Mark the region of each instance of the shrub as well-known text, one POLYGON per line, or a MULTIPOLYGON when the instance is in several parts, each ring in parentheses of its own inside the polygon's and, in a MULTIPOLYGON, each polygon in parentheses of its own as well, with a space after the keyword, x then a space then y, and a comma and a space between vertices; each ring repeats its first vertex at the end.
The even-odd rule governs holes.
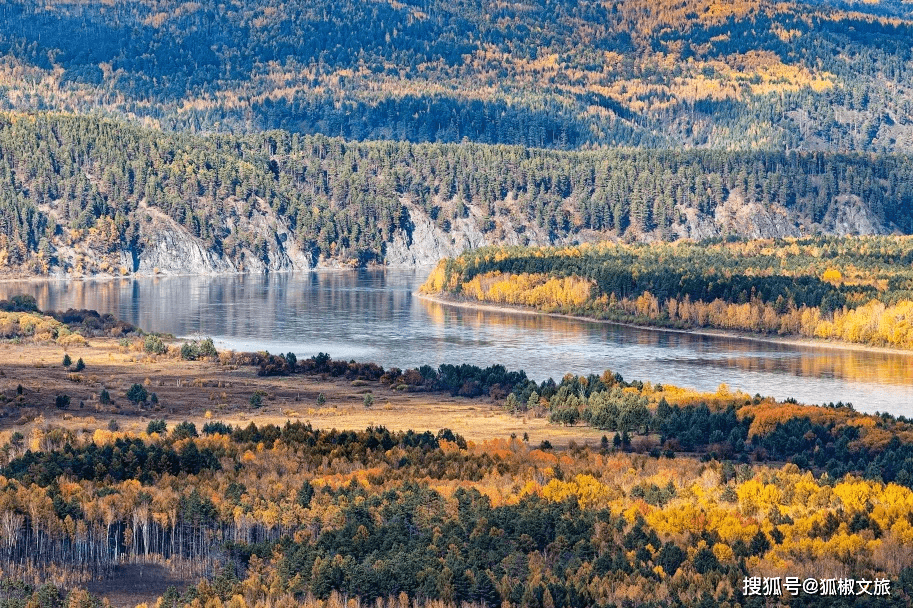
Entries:
POLYGON ((153 420, 149 422, 147 426, 146 433, 150 435, 155 434, 164 434, 167 430, 167 425, 164 419, 158 420, 153 420))
POLYGON ((102 389, 99 395, 99 402, 106 405, 111 403, 110 393, 106 389, 102 389))
POLYGON ((200 354, 200 350, 198 344, 194 342, 187 342, 181 345, 181 358, 185 360, 195 360, 199 358, 200 354))
POLYGON ((129 400, 137 404, 146 401, 148 397, 148 393, 145 387, 140 384, 133 384, 131 388, 128 391, 126 395, 129 400))
POLYGON ((176 440, 199 436, 196 427, 192 422, 184 421, 177 425, 172 432, 172 438, 176 440))
POLYGON ((199 342, 198 348, 199 356, 202 357, 217 357, 218 353, 214 345, 212 338, 206 338, 199 342))
POLYGON ((319 406, 323 406, 326 402, 327 401, 326 397, 324 393, 319 393, 317 397, 317 405, 319 406))
POLYGON ((70 403, 71 399, 68 395, 57 395, 55 399, 55 406, 60 409, 64 409, 68 407, 70 403))
POLYGON ((146 353, 161 355, 166 353, 168 349, 163 340, 158 335, 150 334, 146 336, 144 343, 144 349, 146 353))
POLYGON ((271 355, 265 352, 261 357, 259 362, 260 368, 258 371, 258 376, 284 376, 294 371, 290 366, 285 356, 279 355, 271 355))
POLYGON ((200 358, 218 357, 218 353, 211 338, 207 338, 201 341, 186 342, 181 347, 181 357, 185 360, 196 360, 200 358))
POLYGON ((262 406, 262 395, 259 391, 250 396, 249 402, 251 406, 255 408, 258 408, 262 406))
POLYGON ((78 333, 73 332, 57 339, 57 344, 63 347, 74 347, 87 345, 86 339, 78 333))
POLYGON ((37 300, 32 295, 16 295, 7 300, 0 301, 0 310, 7 312, 38 312, 37 300))
POLYGON ((374 398, 372 393, 367 393, 364 397, 363 404, 365 408, 369 408, 373 406, 374 402, 374 398))

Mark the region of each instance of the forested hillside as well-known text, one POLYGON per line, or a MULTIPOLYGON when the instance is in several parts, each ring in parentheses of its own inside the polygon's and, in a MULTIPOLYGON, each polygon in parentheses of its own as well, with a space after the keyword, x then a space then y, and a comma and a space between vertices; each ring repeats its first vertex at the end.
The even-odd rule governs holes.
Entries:
POLYGON ((908 157, 803 153, 625 150, 566 152, 474 144, 361 143, 275 131, 240 136, 176 134, 100 118, 41 113, 0 115, 0 266, 7 271, 66 274, 188 272, 308 268, 316 265, 432 263, 472 246, 571 243, 608 239, 647 240, 728 235, 774 237, 824 233, 861 234, 913 231, 913 164, 908 157))
POLYGON ((502 143, 571 149, 589 144, 900 152, 913 151, 913 73, 910 41, 913 37, 910 5, 903 1, 779 3, 763 0, 733 2, 630 0, 621 1, 545 0, 505 3, 486 0, 329 1, 325 0, 231 0, 218 4, 172 0, 120 0, 54 1, 9 0, 0 4, 0 110, 104 111, 170 129, 204 131, 255 131, 275 128, 356 139, 502 143))
POLYGON ((597 2, 536 0, 508 5, 485 0, 404 2, 233 0, 219 5, 171 0, 107 0, 32 2, 12 0, 0 6, 0 128, 0 272, 73 276, 283 270, 330 266, 429 264, 483 245, 562 245, 618 238, 645 241, 736 235, 754 237, 911 232, 913 124, 912 12, 908 2, 808 3, 669 1, 597 2))

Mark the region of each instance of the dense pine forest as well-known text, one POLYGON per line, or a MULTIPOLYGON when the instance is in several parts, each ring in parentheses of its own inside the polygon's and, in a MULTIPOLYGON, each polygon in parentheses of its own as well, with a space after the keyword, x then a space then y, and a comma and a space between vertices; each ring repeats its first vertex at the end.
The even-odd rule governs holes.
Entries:
POLYGON ((681 328, 714 328, 780 335, 794 335, 908 349, 913 348, 913 326, 910 321, 913 304, 913 275, 909 269, 913 253, 913 239, 898 237, 819 238, 751 241, 725 240, 646 245, 609 244, 560 248, 487 248, 465 253, 458 258, 441 261, 421 290, 429 294, 441 294, 470 300, 531 307, 546 311, 586 315, 595 318, 681 328))
POLYGON ((913 164, 908 157, 804 153, 620 150, 565 152, 470 144, 351 143, 338 139, 276 131, 238 136, 209 136, 169 133, 106 119, 41 113, 0 115, 0 267, 40 274, 63 272, 71 274, 155 272, 163 232, 195 244, 210 257, 241 270, 276 268, 280 257, 296 250, 304 260, 297 267, 310 267, 329 259, 356 265, 385 261, 394 240, 411 243, 417 223, 428 222, 438 241, 459 244, 458 235, 473 234, 474 244, 574 243, 620 237, 632 240, 716 236, 785 236, 815 233, 913 232, 913 164))
POLYGON ((761 0, 732 2, 631 0, 610 2, 538 0, 508 4, 481 0, 384 2, 289 0, 234 0, 217 4, 176 0, 91 0, 86 2, 10 0, 0 6, 0 110, 100 111, 179 131, 255 131, 274 129, 358 139, 519 144, 534 147, 574 148, 588 145, 695 146, 753 149, 910 152, 913 148, 913 100, 910 40, 913 36, 910 5, 902 1, 777 3, 761 0))
POLYGON ((487 2, 304 2, 297 0, 234 0, 217 6, 173 0, 10 1, 0 5, 0 112, 0 268, 19 274, 99 275, 281 270, 380 263, 427 264, 477 245, 570 244, 614 238, 661 240, 737 235, 759 237, 912 232, 909 152, 913 151, 913 91, 909 88, 913 18, 908 2, 682 2, 537 0, 509 5, 487 2))

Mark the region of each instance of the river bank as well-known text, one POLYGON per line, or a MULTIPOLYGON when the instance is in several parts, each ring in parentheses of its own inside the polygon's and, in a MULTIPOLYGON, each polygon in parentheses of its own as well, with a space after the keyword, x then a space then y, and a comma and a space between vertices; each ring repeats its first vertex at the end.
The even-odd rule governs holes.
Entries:
POLYGON ((89 309, 111 314, 147 331, 179 336, 212 337, 218 348, 296 354, 300 358, 328 352, 334 359, 373 361, 386 368, 467 363, 484 367, 500 363, 539 382, 566 374, 602 374, 607 368, 626 377, 714 392, 722 384, 744 392, 809 403, 851 401, 859 411, 884 411, 913 416, 913 360, 906 354, 822 346, 814 343, 795 348, 780 342, 697 335, 687 332, 635 328, 532 313, 501 315, 477 311, 478 306, 449 307, 412 296, 427 277, 424 271, 366 270, 202 277, 137 278, 127 281, 77 281, 0 284, 0 300, 21 293, 35 296, 41 310, 89 309))
POLYGON ((817 349, 827 349, 908 356, 913 358, 913 350, 882 347, 839 341, 813 339, 790 336, 770 336, 727 330, 702 328, 696 329, 683 329, 593 318, 588 316, 549 312, 523 306, 457 299, 440 295, 429 295, 417 291, 412 294, 422 300, 455 307, 501 313, 544 316, 626 327, 649 331, 664 332, 686 335, 740 340, 802 348, 817 349))
POLYGON ((392 266, 371 264, 361 267, 355 267, 341 263, 336 265, 330 264, 319 264, 310 268, 273 270, 194 272, 165 272, 153 273, 133 272, 125 274, 99 272, 101 273, 81 274, 57 273, 45 275, 36 275, 32 273, 20 273, 10 272, 0 273, 0 284, 21 283, 37 284, 51 282, 109 282, 114 281, 183 278, 224 278, 248 276, 259 277, 270 275, 292 275, 305 273, 351 272, 361 269, 372 270, 408 270, 428 268, 428 266, 392 266))
MULTIPOLYGON (((393 431, 449 429, 475 442, 526 436, 532 446, 547 440, 558 448, 576 444, 598 445, 604 431, 584 426, 563 426, 551 424, 546 417, 516 416, 507 413, 500 403, 487 397, 474 399, 437 392, 408 392, 374 381, 350 381, 325 375, 259 376, 255 366, 241 366, 213 360, 186 361, 177 356, 144 354, 139 341, 125 347, 115 338, 91 338, 88 344, 65 348, 53 342, 0 343, 0 421, 0 446, 15 432, 27 435, 50 424, 88 433, 114 429, 142 434, 151 420, 165 420, 169 429, 183 421, 191 421, 200 429, 208 422, 216 420, 241 427, 253 423, 282 425, 295 420, 306 421, 316 428, 354 430, 382 426, 393 431), (136 404, 125 396, 134 384, 144 385, 150 395, 156 393, 154 402, 136 404), (85 369, 79 373, 60 365, 64 354, 84 362, 85 369), (367 392, 374 396, 374 406, 367 409, 363 404, 367 392), (56 398, 63 394, 70 398, 62 408, 56 398), (251 404, 251 395, 262 395, 259 405, 251 404), (107 390, 108 400, 99 398, 107 390)), ((172 348, 181 343, 173 340, 172 348)))

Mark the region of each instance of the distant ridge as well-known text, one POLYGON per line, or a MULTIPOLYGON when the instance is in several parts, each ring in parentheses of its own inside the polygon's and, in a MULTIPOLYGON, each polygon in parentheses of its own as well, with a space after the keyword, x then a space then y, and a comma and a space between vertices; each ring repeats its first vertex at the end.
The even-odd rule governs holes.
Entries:
POLYGON ((486 0, 408 0, 401 2, 342 0, 229 0, 218 4, 177 0, 85 0, 80 2, 8 0, 0 4, 0 110, 98 111, 171 130, 248 132, 279 128, 305 134, 320 133, 355 140, 384 139, 413 141, 502 143, 566 149, 603 145, 740 149, 913 152, 913 5, 899 0, 875 2, 800 2, 684 0, 529 0, 509 3, 486 0))

